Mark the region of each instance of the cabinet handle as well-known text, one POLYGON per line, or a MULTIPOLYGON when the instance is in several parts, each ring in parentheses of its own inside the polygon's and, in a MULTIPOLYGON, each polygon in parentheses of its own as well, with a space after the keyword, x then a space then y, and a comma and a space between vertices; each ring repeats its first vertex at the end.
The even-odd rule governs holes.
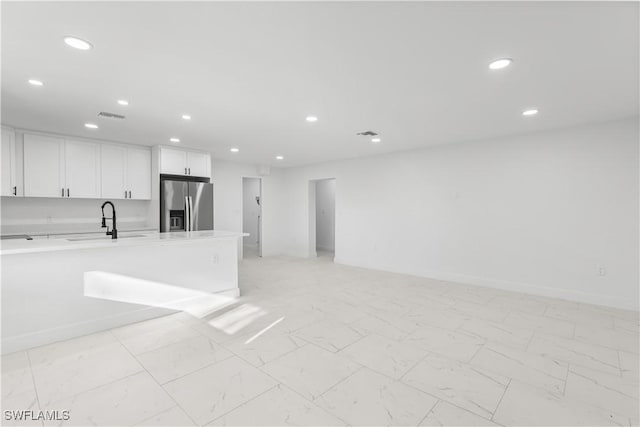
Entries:
POLYGON ((124 194, 126 200, 127 197, 127 192, 125 189, 124 194))
POLYGON ((13 195, 16 196, 17 196, 17 186, 14 186, 13 189, 13 195))
POLYGON ((188 174, 191 175, 191 172, 189 167, 188 170, 188 174))
POLYGON ((64 197, 64 190, 66 189, 62 188, 61 192, 62 190, 61 196, 64 197))
POLYGON ((185 166, 185 175, 187 175, 187 169, 185 166))
POLYGON ((67 197, 70 197, 70 192, 68 187, 67 190, 67 197))
POLYGON ((131 190, 129 190, 128 194, 129 192, 129 199, 133 198, 132 197, 131 194, 131 190))

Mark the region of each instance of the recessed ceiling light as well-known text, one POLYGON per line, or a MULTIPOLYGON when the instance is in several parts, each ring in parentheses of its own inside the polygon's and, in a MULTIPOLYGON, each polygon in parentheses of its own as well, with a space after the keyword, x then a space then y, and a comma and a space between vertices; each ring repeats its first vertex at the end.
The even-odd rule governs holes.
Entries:
POLYGON ((489 68, 492 70, 496 70, 505 68, 510 65, 514 61, 510 58, 502 58, 493 61, 489 64, 489 68))
POLYGON ((539 113, 537 109, 528 109, 522 112, 523 117, 524 116, 533 116, 539 113))
POLYGON ((307 122, 315 122, 319 119, 315 116, 307 116, 306 119, 307 122))
POLYGON ((279 155, 275 157, 277 161, 278 160, 283 160, 284 158, 283 156, 279 155))
POLYGON ((231 147, 230 152, 236 153, 240 151, 238 148, 232 148, 231 147))
POLYGON ((187 114, 183 115, 182 114, 182 118, 185 120, 191 120, 191 116, 189 115, 185 115, 187 114))
POLYGON ((379 138, 375 137, 377 138, 372 138, 371 141, 373 143, 377 143, 381 142, 381 138, 379 138))
POLYGON ((178 138, 170 138, 170 142, 177 143, 181 142, 180 141, 180 139, 178 138))
POLYGON ((97 129, 99 127, 95 124, 91 123, 85 123, 84 127, 85 126, 87 128, 93 129, 97 129))
POLYGON ((43 82, 39 80, 33 79, 28 80, 28 81, 31 85, 38 86, 43 86, 43 82))
POLYGON ((120 105, 125 106, 129 105, 129 102, 126 100, 119 100, 116 102, 120 105))
POLYGON ((74 48, 81 50, 90 50, 93 46, 88 42, 84 40, 74 37, 69 36, 64 38, 64 42, 68 45, 74 48))

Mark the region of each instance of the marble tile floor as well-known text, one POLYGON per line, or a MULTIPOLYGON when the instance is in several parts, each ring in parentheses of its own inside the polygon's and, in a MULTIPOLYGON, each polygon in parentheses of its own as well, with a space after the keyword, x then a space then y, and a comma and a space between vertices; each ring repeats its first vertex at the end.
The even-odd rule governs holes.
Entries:
POLYGON ((201 320, 181 313, 2 356, 2 425, 190 426, 194 425, 259 426, 293 425, 408 426, 579 426, 639 425, 639 315, 634 312, 338 265, 325 256, 314 260, 274 257, 243 260, 240 266, 241 299, 201 320), (70 410, 69 421, 22 422, 6 421, 4 410, 70 410))

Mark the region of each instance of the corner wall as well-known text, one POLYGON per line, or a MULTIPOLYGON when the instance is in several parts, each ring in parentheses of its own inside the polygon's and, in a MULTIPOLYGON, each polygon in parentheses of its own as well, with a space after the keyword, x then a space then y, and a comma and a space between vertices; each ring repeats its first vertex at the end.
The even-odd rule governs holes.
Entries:
POLYGON ((639 231, 638 190, 638 118, 493 140, 445 145, 420 150, 283 170, 282 187, 282 216, 287 226, 282 228, 281 252, 296 256, 308 256, 309 180, 336 177, 336 262, 351 265, 626 308, 638 309, 638 239, 639 231))
MULTIPOLYGON (((256 165, 235 163, 212 158, 212 181, 214 185, 214 228, 220 230, 243 232, 243 177, 259 177, 256 165)), ((282 170, 272 168, 270 174, 262 177, 262 244, 263 256, 277 255, 282 253, 282 232, 283 228, 282 197, 282 170)), ((243 251, 241 243, 238 250, 243 251)))

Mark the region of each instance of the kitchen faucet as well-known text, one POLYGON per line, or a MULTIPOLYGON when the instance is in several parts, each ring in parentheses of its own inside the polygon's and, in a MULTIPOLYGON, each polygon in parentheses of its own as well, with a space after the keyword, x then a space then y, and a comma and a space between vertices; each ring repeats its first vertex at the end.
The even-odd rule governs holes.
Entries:
POLYGON ((116 211, 112 202, 107 201, 103 203, 101 208, 102 212, 102 223, 101 228, 107 228, 106 235, 111 235, 113 239, 117 239, 116 215, 116 211), (104 209, 107 204, 111 205, 112 213, 112 218, 106 218, 104 214, 104 209), (106 219, 112 219, 112 230, 111 232, 106 224, 106 219))

